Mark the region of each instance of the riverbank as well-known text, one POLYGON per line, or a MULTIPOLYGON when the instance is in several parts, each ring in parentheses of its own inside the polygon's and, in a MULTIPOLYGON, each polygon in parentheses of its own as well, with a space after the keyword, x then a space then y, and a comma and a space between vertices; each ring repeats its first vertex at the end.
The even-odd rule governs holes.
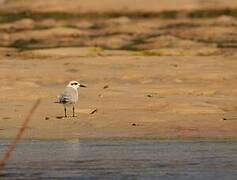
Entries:
MULTIPOLYGON (((179 57, 135 56, 131 54, 116 56, 68 57, 61 57, 48 54, 48 58, 37 58, 37 53, 48 53, 52 50, 35 50, 34 54, 35 58, 31 59, 21 52, 8 57, 1 58, 1 71, 2 85, 0 91, 2 95, 0 104, 1 114, 1 128, 0 132, 1 138, 14 138, 35 99, 41 98, 41 103, 37 111, 34 115, 24 136, 27 139, 66 139, 89 138, 169 138, 226 139, 235 139, 237 134, 237 119, 227 119, 237 117, 236 109, 237 85, 236 73, 237 63, 234 57, 220 57, 214 56, 202 57, 179 57), (88 85, 87 88, 79 89, 79 101, 76 108, 77 118, 61 118, 64 114, 62 106, 54 103, 67 82, 73 79, 88 85), (90 113, 96 109, 96 113, 90 113)), ((51 52, 68 52, 69 49, 58 49, 51 52)), ((80 52, 77 48, 69 51, 80 52)))
POLYGON ((136 5, 135 9, 128 8, 133 1, 119 1, 120 6, 112 5, 118 1, 106 0, 98 6, 95 1, 88 1, 74 5, 74 1, 37 1, 12 1, 1 1, 0 26, 0 113, 0 138, 14 138, 29 110, 37 99, 41 98, 41 104, 31 120, 24 136, 25 139, 111 139, 129 138, 152 139, 204 139, 232 140, 237 138, 237 55, 236 51, 237 43, 237 14, 235 1, 228 0, 233 3, 207 1, 203 2, 182 0, 174 6, 173 1, 150 1, 154 6, 142 0, 136 5), (63 107, 58 104, 54 103, 66 84, 72 80, 76 80, 87 85, 87 88, 79 90, 79 101, 76 108, 77 118, 63 118, 63 107), (97 12, 92 11, 98 7, 97 12))

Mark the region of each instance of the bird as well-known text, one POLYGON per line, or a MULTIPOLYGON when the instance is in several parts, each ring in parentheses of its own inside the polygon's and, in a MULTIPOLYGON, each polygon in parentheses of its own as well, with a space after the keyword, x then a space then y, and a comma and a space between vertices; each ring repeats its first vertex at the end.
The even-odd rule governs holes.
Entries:
POLYGON ((59 101, 57 102, 61 104, 65 107, 64 108, 65 117, 67 117, 67 107, 71 107, 72 106, 73 113, 73 117, 75 117, 75 105, 78 100, 78 88, 81 87, 88 87, 85 85, 79 83, 79 82, 72 80, 74 81, 70 81, 64 90, 59 96, 58 99, 59 101))

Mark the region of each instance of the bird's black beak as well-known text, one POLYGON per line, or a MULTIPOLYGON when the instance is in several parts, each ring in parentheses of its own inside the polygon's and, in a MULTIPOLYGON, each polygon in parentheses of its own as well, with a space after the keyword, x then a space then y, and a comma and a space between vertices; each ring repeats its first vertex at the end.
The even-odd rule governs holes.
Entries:
POLYGON ((81 84, 80 83, 80 87, 84 87, 84 88, 88 86, 81 84))

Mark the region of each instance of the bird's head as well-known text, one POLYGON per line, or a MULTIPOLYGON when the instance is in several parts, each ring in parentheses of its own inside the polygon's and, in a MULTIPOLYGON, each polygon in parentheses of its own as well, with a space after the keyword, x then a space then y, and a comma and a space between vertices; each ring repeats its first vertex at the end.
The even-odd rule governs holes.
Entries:
POLYGON ((68 85, 67 86, 67 87, 71 87, 75 89, 78 89, 80 87, 87 87, 85 85, 81 84, 76 81, 70 81, 68 85))

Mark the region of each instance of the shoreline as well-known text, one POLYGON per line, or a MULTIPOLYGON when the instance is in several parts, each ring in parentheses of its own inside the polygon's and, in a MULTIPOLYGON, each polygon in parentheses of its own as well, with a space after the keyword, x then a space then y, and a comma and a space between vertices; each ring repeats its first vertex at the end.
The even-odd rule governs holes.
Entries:
POLYGON ((0 100, 0 138, 14 138, 35 100, 41 98, 42 102, 32 118, 23 139, 133 139, 156 139, 237 140, 237 50, 237 36, 236 32, 237 24, 237 12, 236 3, 231 5, 231 9, 226 8, 226 3, 209 1, 204 4, 196 0, 191 1, 183 0, 184 3, 173 4, 172 1, 153 1, 157 6, 150 4, 143 0, 139 0, 135 7, 133 1, 123 1, 124 5, 131 8, 128 12, 121 3, 114 0, 105 0, 104 4, 93 1, 74 4, 74 1, 52 1, 48 3, 28 1, 4 1, 1 7, 10 10, 8 14, 0 13, 0 46, 5 48, 0 48, 0 76, 1 82, 0 91, 1 95, 0 100), (79 101, 76 107, 77 118, 63 118, 63 107, 53 103, 71 79, 88 86, 88 88, 79 90, 79 101), (101 18, 76 18, 69 9, 80 7, 86 11, 81 12, 91 12, 94 8, 101 18), (171 8, 171 5, 177 9, 168 13, 166 7, 171 8), (116 13, 114 7, 124 10, 116 13), (188 5, 187 10, 183 11, 184 4, 188 5), (151 6, 157 8, 154 15, 151 6), (210 12, 207 7, 216 7, 210 12), (42 14, 34 10, 43 10, 42 14), (16 9, 13 14, 11 8, 16 9), (144 14, 146 8, 149 12, 144 14))
MULTIPOLYGON (((21 141, 133 141, 131 140, 138 141, 153 141, 151 140, 158 141, 182 141, 203 142, 209 142, 207 141, 216 142, 237 142, 237 137, 225 137, 221 138, 209 137, 168 137, 170 138, 164 137, 84 137, 80 138, 22 138, 21 141)), ((12 141, 14 139, 12 138, 0 138, 0 140, 12 141)))

